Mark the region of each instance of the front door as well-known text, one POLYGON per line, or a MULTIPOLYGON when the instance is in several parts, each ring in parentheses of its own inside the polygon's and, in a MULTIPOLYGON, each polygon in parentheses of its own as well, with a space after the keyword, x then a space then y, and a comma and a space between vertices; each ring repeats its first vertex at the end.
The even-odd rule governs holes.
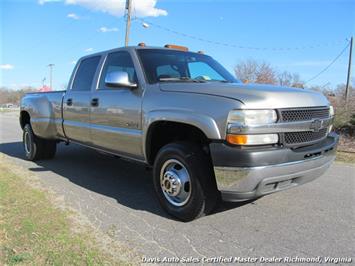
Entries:
POLYGON ((84 59, 80 62, 75 74, 72 84, 65 95, 63 105, 63 118, 64 120, 63 125, 66 137, 73 140, 86 144, 90 144, 91 139, 90 136, 90 111, 91 103, 92 85, 100 60, 101 56, 96 56, 84 59))
POLYGON ((131 56, 127 51, 119 51, 108 54, 102 72, 97 90, 92 93, 92 100, 96 102, 96 105, 91 107, 91 136, 93 145, 108 151, 139 159, 143 159, 142 146, 141 104, 142 96, 142 91, 140 87, 136 88, 123 87, 115 88, 106 86, 105 82, 105 78, 108 73, 115 71, 123 71, 128 73, 129 79, 132 83, 138 83, 136 72, 131 56))

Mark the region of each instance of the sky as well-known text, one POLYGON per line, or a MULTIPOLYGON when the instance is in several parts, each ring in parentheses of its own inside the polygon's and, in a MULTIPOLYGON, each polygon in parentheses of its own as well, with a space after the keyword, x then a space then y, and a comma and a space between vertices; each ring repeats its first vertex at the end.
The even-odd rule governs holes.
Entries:
MULTIPOLYGON (((307 81, 324 69, 343 51, 342 55, 323 73, 308 83, 308 86, 317 85, 333 89, 339 84, 346 82, 349 51, 349 47, 345 49, 351 36, 355 34, 355 0, 316 0, 310 1, 302 0, 296 1, 288 0, 259 1, 205 0, 133 0, 134 4, 132 25, 129 45, 136 45, 140 42, 155 46, 163 46, 168 43, 183 45, 194 51, 202 50, 213 57, 233 73, 234 66, 244 60, 251 59, 268 62, 278 70, 298 73, 303 81, 307 81), (148 28, 142 26, 142 19, 148 24, 148 28)), ((48 64, 55 64, 53 71, 53 89, 64 89, 68 81, 76 61, 82 56, 96 52, 123 46, 125 33, 124 7, 126 0, 0 0, 0 85, 15 89, 25 86, 40 87, 43 81, 48 85, 49 81, 49 71, 48 64)))

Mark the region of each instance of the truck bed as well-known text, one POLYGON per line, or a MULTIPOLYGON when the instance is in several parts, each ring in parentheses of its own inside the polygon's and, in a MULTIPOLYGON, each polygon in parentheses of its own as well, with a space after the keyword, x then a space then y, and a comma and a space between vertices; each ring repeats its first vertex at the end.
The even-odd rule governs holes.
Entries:
POLYGON ((62 103, 65 92, 64 90, 62 91, 40 92, 27 93, 22 99, 21 102, 21 110, 31 110, 31 122, 32 128, 36 135, 44 138, 53 139, 64 137, 64 134, 62 126, 62 103))

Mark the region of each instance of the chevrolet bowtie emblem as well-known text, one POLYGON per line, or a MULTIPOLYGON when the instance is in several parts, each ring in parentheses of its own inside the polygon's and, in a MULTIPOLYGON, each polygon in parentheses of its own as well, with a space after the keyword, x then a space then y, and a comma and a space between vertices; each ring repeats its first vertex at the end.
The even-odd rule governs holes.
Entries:
POLYGON ((315 121, 314 119, 310 125, 310 129, 314 131, 315 132, 319 132, 320 128, 321 130, 323 126, 323 121, 318 119, 315 119, 315 121))

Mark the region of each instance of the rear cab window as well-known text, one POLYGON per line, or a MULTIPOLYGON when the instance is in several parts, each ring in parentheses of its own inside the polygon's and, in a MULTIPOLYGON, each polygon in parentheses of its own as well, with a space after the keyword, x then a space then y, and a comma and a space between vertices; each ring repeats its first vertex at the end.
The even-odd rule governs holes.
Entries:
POLYGON ((75 75, 72 87, 73 92, 74 91, 90 91, 95 75, 96 72, 101 58, 101 56, 94 56, 82 60, 79 65, 78 69, 75 75))

